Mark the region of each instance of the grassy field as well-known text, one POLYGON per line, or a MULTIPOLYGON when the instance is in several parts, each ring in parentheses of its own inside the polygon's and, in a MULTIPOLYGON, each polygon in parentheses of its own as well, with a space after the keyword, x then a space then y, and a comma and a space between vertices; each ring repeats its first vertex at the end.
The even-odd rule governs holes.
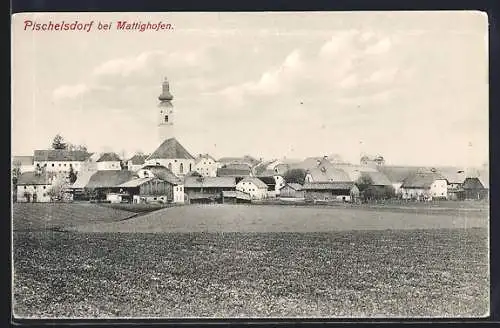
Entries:
POLYGON ((454 210, 431 214, 421 210, 376 211, 372 209, 218 205, 174 207, 129 218, 136 213, 121 210, 108 218, 101 210, 116 211, 110 208, 91 206, 85 209, 69 205, 49 210, 30 206, 40 204, 21 204, 14 212, 14 221, 22 228, 14 232, 14 311, 17 316, 29 318, 184 317, 472 317, 487 315, 488 310, 489 279, 488 270, 488 219, 486 211, 454 210), (65 213, 56 215, 58 231, 46 230, 53 226, 45 224, 47 213, 65 213))
POLYGON ((136 215, 134 212, 117 209, 103 207, 95 204, 83 203, 74 204, 72 203, 15 203, 13 206, 13 231, 30 231, 52 229, 58 228, 98 222, 110 222, 123 220, 136 215))
POLYGON ((15 314, 24 317, 282 317, 406 317, 434 317, 481 316, 487 314, 489 286, 487 254, 487 231, 483 229, 368 231, 318 233, 213 233, 131 234, 18 233, 14 236, 15 266, 15 314))
POLYGON ((258 205, 225 205, 198 205, 178 207, 160 210, 127 220, 119 222, 88 224, 69 228, 81 232, 140 232, 144 233, 155 232, 159 233, 164 232, 315 232, 357 230, 416 229, 463 228, 474 227, 488 227, 488 212, 470 211, 441 211, 431 214, 421 210, 404 210, 382 211, 350 208, 324 207, 305 207, 258 205))

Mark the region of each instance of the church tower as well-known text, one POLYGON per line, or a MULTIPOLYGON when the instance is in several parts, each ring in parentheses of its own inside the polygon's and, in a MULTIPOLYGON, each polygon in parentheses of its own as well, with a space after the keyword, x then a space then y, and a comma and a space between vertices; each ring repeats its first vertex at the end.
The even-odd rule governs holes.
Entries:
POLYGON ((166 76, 162 84, 162 92, 158 98, 160 102, 158 106, 159 109, 158 114, 158 131, 160 142, 162 142, 170 138, 174 138, 174 118, 173 107, 172 103, 173 97, 169 89, 169 82, 166 76))

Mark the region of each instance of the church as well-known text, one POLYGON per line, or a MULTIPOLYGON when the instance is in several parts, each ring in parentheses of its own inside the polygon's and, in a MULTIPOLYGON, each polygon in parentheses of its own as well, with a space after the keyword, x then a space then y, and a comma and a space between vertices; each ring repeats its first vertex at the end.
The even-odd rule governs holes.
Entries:
POLYGON ((169 81, 166 77, 162 85, 162 92, 158 98, 159 102, 157 110, 157 126, 160 145, 145 161, 145 165, 161 165, 166 167, 179 177, 183 177, 188 173, 194 169, 195 159, 179 142, 175 137, 174 129, 175 125, 175 114, 172 102, 173 96, 170 91, 169 81))

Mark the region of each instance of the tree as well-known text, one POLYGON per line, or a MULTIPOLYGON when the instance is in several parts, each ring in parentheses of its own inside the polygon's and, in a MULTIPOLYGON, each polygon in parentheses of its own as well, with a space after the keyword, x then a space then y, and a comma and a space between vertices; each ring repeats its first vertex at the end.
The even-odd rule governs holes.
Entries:
POLYGON ((51 200, 63 200, 65 191, 68 186, 68 184, 64 175, 60 175, 56 177, 55 181, 53 181, 52 185, 48 191, 47 193, 51 198, 51 200))
POLYGON ((368 187, 372 185, 373 183, 373 182, 370 176, 366 175, 361 175, 359 179, 357 180, 356 185, 357 185, 360 192, 361 193, 362 193, 369 188, 368 187))
POLYGON ((55 149, 67 149, 67 145, 68 146, 64 141, 64 138, 59 134, 57 134, 54 138, 52 144, 52 148, 55 149))
POLYGON ((303 169, 289 169, 284 175, 284 180, 288 183, 293 183, 304 184, 305 179, 306 175, 306 171, 303 169))
POLYGON ((71 164, 70 167, 68 178, 71 184, 72 184, 77 180, 77 176, 73 169, 73 167, 71 164))
POLYGON ((86 145, 79 145, 77 144, 67 143, 67 149, 71 151, 82 151, 87 152, 87 148, 86 145))

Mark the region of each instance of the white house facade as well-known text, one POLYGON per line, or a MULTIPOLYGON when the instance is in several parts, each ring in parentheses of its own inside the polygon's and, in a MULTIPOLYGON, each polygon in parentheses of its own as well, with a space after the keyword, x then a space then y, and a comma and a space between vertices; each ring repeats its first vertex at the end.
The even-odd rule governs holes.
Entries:
POLYGON ((268 197, 268 186, 263 182, 259 179, 255 177, 249 177, 241 180, 236 186, 236 190, 250 194, 251 198, 256 200, 260 200, 268 197))
POLYGON ((45 169, 46 172, 69 172, 72 168, 74 172, 79 172, 83 163, 92 155, 84 151, 79 151, 57 150, 51 149, 49 150, 35 150, 34 155, 34 164, 35 170, 37 167, 45 169))
POLYGON ((196 158, 194 166, 194 171, 198 172, 201 175, 205 177, 216 177, 217 175, 217 169, 220 165, 219 164, 214 158, 207 154, 201 154, 196 158))

